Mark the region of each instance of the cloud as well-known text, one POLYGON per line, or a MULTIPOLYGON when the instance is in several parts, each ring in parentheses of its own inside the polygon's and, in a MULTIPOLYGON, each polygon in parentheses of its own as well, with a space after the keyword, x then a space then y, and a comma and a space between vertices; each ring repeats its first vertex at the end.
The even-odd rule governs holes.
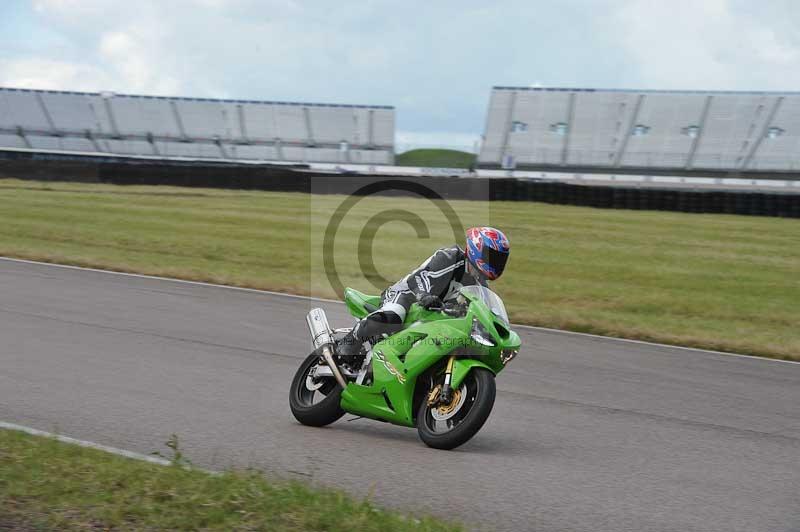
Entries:
POLYGON ((0 85, 25 88, 58 89, 94 91, 111 90, 118 92, 135 92, 165 94, 180 94, 182 84, 172 76, 164 73, 157 62, 153 62, 141 40, 128 33, 118 31, 105 33, 100 36, 97 52, 93 61, 74 61, 41 57, 27 57, 15 59, 0 59, 0 85))
POLYGON ((93 65, 53 60, 42 58, 27 58, 11 60, 0 60, 0 85, 21 88, 32 88, 57 90, 62 89, 93 91, 113 85, 116 81, 112 76, 93 65))
POLYGON ((99 52, 107 69, 115 73, 117 78, 124 86, 127 92, 151 92, 161 94, 174 94, 179 93, 182 85, 174 76, 164 73, 159 67, 159 63, 152 57, 148 48, 148 43, 155 37, 139 32, 114 31, 103 34, 100 39, 99 52))
POLYGON ((153 0, 35 0, 33 12, 41 32, 58 36, 47 41, 31 34, 30 46, 19 48, 0 34, 0 83, 70 89, 86 88, 155 94, 396 105, 399 139, 443 139, 436 143, 460 145, 481 134, 491 85, 530 85, 538 82, 548 86, 731 89, 789 89, 800 84, 800 4, 793 0, 775 0, 759 4, 742 0, 562 0, 558 2, 445 0, 435 2, 367 0, 340 5, 321 0, 172 0, 167 4, 153 0), (59 42, 59 46, 33 45, 37 42, 59 42))
POLYGON ((642 84, 649 88, 744 89, 782 90, 795 89, 800 81, 800 30, 797 25, 782 28, 779 22, 781 16, 796 14, 796 10, 776 12, 771 16, 758 18, 729 0, 674 0, 667 2, 648 0, 631 0, 619 6, 615 13, 620 39, 630 59, 637 67, 642 84))

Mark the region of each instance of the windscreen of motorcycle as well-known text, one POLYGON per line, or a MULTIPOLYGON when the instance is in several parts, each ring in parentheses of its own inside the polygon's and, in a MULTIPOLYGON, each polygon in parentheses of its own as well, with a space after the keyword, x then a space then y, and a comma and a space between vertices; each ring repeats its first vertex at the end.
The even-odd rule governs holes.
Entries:
POLYGON ((491 310, 494 315, 506 324, 509 323, 507 312, 502 300, 496 293, 485 287, 478 285, 463 286, 459 292, 471 298, 480 299, 491 310))

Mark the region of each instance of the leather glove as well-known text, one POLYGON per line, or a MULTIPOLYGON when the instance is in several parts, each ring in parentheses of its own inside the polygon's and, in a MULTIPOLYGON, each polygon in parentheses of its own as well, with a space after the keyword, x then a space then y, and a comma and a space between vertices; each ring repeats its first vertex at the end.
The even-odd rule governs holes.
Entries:
POLYGON ((431 294, 424 294, 419 300, 419 304, 424 308, 428 310, 435 308, 441 308, 443 305, 442 300, 438 296, 431 294))

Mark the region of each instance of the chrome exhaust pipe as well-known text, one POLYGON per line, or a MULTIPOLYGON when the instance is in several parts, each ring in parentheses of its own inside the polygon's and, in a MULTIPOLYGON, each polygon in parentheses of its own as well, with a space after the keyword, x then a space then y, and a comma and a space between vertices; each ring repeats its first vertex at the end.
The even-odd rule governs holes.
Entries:
POLYGON ((308 314, 306 318, 313 344, 315 349, 319 349, 326 363, 330 368, 336 380, 343 389, 347 387, 347 382, 344 378, 333 357, 334 338, 325 313, 323 309, 319 308, 314 308, 308 314))
POLYGON ((313 308, 308 314, 306 318, 315 350, 327 344, 333 344, 334 342, 331 329, 324 310, 320 308, 313 308))

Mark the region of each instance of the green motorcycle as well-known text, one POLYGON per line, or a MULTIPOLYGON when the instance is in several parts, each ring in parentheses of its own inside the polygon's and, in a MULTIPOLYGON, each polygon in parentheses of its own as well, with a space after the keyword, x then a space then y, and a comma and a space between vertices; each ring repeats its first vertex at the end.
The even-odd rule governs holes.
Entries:
MULTIPOLYGON (((428 446, 440 449, 452 449, 468 441, 483 425, 491 412, 495 397, 495 377, 519 352, 521 338, 511 329, 503 302, 494 292, 483 286, 466 286, 444 301, 441 308, 427 310, 414 303, 407 314, 402 330, 377 342, 357 361, 345 361, 336 354, 336 342, 351 329, 331 329, 324 311, 318 308, 310 311, 307 321, 315 349, 300 366, 291 384, 290 407, 295 418, 304 425, 323 426, 336 421, 346 413, 418 429, 419 436, 428 446)), ((360 320, 380 304, 380 297, 367 295, 349 288, 345 292, 345 302, 351 314, 360 320)))

